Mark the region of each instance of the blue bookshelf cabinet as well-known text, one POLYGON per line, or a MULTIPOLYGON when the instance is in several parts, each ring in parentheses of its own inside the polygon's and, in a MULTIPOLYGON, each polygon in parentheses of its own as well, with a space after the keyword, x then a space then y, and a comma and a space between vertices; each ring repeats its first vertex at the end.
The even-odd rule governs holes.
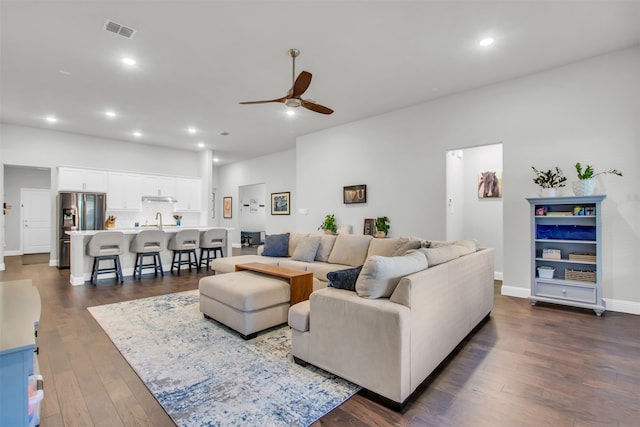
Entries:
POLYGON ((36 348, 35 335, 35 328, 39 323, 41 307, 41 303, 38 291, 32 284, 30 280, 20 280, 8 282, 0 282, 0 326, 1 330, 0 339, 0 427, 21 427, 30 425, 28 410, 28 384, 29 376, 35 374, 35 357, 34 352, 36 348))
POLYGON ((602 297, 602 212, 601 205, 606 195, 568 197, 529 198, 531 225, 531 303, 544 302, 592 309, 599 317, 605 310, 605 302, 602 297))

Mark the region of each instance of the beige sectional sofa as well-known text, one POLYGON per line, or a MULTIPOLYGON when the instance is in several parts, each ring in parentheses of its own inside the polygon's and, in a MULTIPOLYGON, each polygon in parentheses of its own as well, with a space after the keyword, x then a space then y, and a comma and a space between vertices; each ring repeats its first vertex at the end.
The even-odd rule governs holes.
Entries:
POLYGON ((315 237, 291 233, 287 257, 272 257, 249 255, 216 259, 211 265, 217 274, 234 271, 237 263, 262 262, 314 272, 314 290, 309 300, 292 306, 289 310, 289 324, 292 328, 292 353, 297 363, 309 363, 353 382, 381 397, 384 403, 397 409, 403 406, 411 394, 475 327, 488 317, 493 306, 494 280, 493 248, 478 249, 473 241, 445 242, 426 242, 419 239, 399 238, 374 239, 370 236, 355 235, 321 236, 314 259, 309 261, 310 251, 304 250, 315 237), (363 265, 355 285, 355 291, 328 286, 327 273, 363 265))

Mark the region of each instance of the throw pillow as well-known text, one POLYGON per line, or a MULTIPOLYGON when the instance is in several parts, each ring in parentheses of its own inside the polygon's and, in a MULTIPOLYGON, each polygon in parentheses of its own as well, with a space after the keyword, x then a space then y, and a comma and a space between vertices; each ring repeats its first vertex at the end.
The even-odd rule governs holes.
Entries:
POLYGON ((357 279, 363 267, 362 265, 360 266, 348 269, 339 270, 327 273, 327 278, 329 282, 328 286, 331 287, 352 291, 356 291, 355 287, 357 279))
POLYGON ((356 283, 356 292, 361 297, 373 299, 390 297, 393 292, 400 281, 404 276, 426 269, 428 265, 427 260, 424 254, 420 252, 414 252, 403 256, 394 257, 372 256, 365 263, 356 283))
POLYGON ((297 246, 294 251, 292 257, 293 260, 308 262, 314 262, 316 255, 320 242, 320 236, 303 236, 298 242, 297 246))
POLYGON ((270 235, 266 236, 262 256, 281 257, 288 257, 289 241, 289 233, 280 234, 270 235))
POLYGON ((320 243, 316 255, 315 260, 321 262, 327 262, 330 254, 335 242, 337 236, 324 234, 320 236, 320 243))

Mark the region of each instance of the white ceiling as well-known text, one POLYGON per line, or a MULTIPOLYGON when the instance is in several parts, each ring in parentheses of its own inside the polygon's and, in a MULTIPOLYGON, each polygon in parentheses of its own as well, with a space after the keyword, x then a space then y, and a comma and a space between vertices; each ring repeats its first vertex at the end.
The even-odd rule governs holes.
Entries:
POLYGON ((0 2, 1 31, 0 122, 198 151, 196 143, 202 140, 225 163, 293 148, 297 136, 456 93, 552 68, 640 43, 640 1, 582 1, 282 1, 4 1, 0 2), (308 70, 314 78, 304 97, 335 109, 330 117, 298 108, 294 117, 288 117, 282 104, 241 105, 237 102, 283 97, 291 84, 291 61, 286 50, 294 47, 301 50, 296 72, 308 70), (131 40, 103 30, 107 18, 138 30, 131 40), (136 57, 137 66, 127 69, 119 60, 125 55, 136 57), (476 42, 489 35, 497 41, 488 48, 480 48, 476 42), (119 117, 108 120, 103 113, 108 109, 116 110, 119 117), (43 120, 50 113, 60 120, 52 125, 43 120), (138 140, 130 134, 136 128, 145 134, 138 140), (185 132, 190 125, 200 130, 195 136, 185 132))

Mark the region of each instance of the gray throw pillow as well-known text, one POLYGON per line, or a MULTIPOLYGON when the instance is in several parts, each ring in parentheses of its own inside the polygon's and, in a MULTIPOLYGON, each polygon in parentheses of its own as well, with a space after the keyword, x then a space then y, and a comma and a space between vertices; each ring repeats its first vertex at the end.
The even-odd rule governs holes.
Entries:
POLYGON ((292 258, 294 260, 306 262, 314 262, 318 249, 320 242, 320 236, 305 236, 300 239, 294 252, 292 258))
POLYGON ((264 246, 264 250, 261 256, 282 257, 288 257, 289 233, 283 233, 285 234, 270 235, 266 236, 264 246))
POLYGON ((327 278, 329 282, 328 286, 331 287, 353 291, 355 292, 355 285, 358 277, 363 267, 362 265, 360 266, 348 269, 339 270, 327 273, 327 278))

